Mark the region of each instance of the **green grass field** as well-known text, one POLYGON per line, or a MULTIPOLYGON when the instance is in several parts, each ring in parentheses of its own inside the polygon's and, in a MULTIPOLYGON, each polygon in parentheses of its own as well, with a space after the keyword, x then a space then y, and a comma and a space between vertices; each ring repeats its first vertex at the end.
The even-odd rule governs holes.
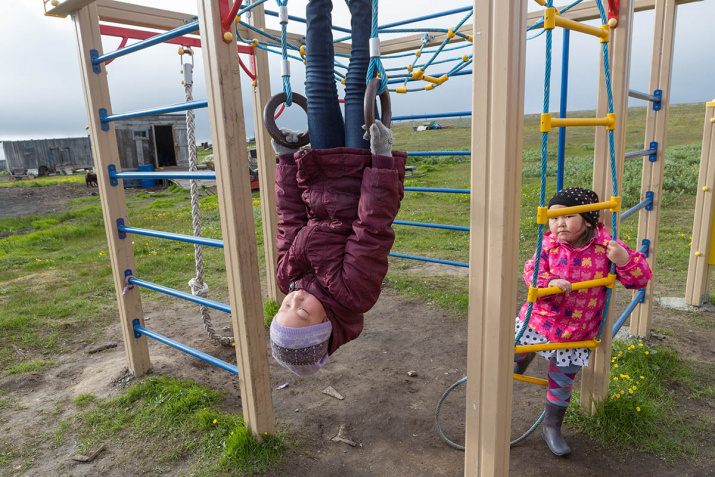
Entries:
MULTIPOLYGON (((93 342, 116 317, 116 303, 99 196, 70 200, 67 210, 57 213, 0 220, 0 371, 5 376, 52 368, 55 358, 80 341, 93 342)), ((667 143, 664 194, 654 287, 665 294, 683 296, 687 271, 699 162, 704 104, 671 106, 667 143)), ((468 284, 467 276, 418 275, 404 271, 416 262, 393 259, 386 283, 403 294, 422 298, 428 303, 448 309, 457 317, 467 316, 468 284)), ((206 450, 219 441, 236 448, 254 445, 225 435, 241 425, 235 416, 225 416, 211 407, 220 397, 205 389, 195 391, 210 411, 189 406, 196 417, 192 422, 177 421, 160 428, 155 432, 194 435, 210 428, 218 441, 207 443, 198 439, 186 443, 168 460, 192 453, 215 460, 220 470, 229 457, 220 450, 206 450)), ((144 279, 182 290, 194 271, 194 251, 185 244, 136 235, 133 242, 139 276, 144 279)), ((175 186, 156 194, 140 193, 127 198, 130 225, 191 235, 192 231, 189 192, 175 186)), ((533 254, 537 237, 535 215, 539 194, 540 137, 537 116, 528 116, 525 123, 523 180, 521 198, 520 264, 533 254)), ((468 262, 469 240, 468 233, 396 225, 395 252, 463 262, 468 262)), ((398 220, 469 226, 469 195, 430 193, 406 193, 398 220)), ((442 121, 452 128, 415 132, 409 123, 394 125, 395 149, 413 151, 470 149, 470 120, 442 121)), ((410 158, 424 177, 407 180, 406 186, 468 189, 470 173, 469 156, 410 158)), ((113 402, 97 402, 90 395, 74 403, 79 409, 78 419, 91 420, 103 416, 118 423, 127 434, 133 432, 132 415, 115 415, 131 400, 136 413, 153 412, 164 420, 147 386, 113 402)), ((567 185, 590 186, 593 129, 577 128, 567 138, 567 185)), ((211 282, 212 299, 226 299, 227 289, 223 251, 207 247, 204 251, 206 279, 211 282)), ((203 236, 221 239, 218 203, 216 195, 201 198, 203 236)), ((639 201, 641 159, 627 162, 624 183, 624 211, 639 201)), ((634 108, 629 111, 627 150, 643 149, 645 108, 634 108)), ((71 177, 46 177, 0 185, 14 187, 83 183, 83 176, 71 177)), ((252 201, 263 284, 265 275, 259 193, 255 192, 252 201)), ((632 248, 637 248, 635 219, 622 225, 620 235, 632 248)), ((248 468, 262 469, 277 458, 270 449, 280 450, 282 444, 271 442, 265 462, 247 464, 248 468)), ((149 292, 141 296, 144 302, 168 303, 175 299, 149 292)), ((549 165, 547 198, 555 190, 555 167, 549 165)), ((82 434, 81 445, 87 447, 101 436, 82 434)), ((177 386, 175 382, 151 383, 167 392, 177 386)), ((112 423, 101 421, 94 426, 101 432, 112 423)), ((646 403, 643 414, 656 414, 655 408, 646 403)), ((556 157, 554 137, 550 157, 556 157)), ((56 438, 62 440, 65 432, 59 429, 56 438)), ((703 393, 712 397, 712 386, 703 393)), ((1 407, 11 406, 1 398, 1 407)))

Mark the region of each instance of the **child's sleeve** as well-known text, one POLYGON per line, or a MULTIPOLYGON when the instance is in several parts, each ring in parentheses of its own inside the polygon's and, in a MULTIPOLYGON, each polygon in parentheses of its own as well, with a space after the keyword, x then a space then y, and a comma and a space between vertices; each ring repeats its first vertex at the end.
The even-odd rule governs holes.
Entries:
MULTIPOLYGON (((537 277, 537 288, 546 288, 551 280, 562 278, 550 271, 549 254, 548 250, 542 248, 540 259, 538 276, 537 277)), ((525 262, 523 277, 528 287, 532 286, 533 275, 536 259, 536 250, 533 258, 525 262)))
POLYGON ((637 289, 644 288, 648 283, 652 276, 652 272, 644 254, 640 252, 632 250, 622 241, 616 241, 628 252, 630 259, 624 266, 616 266, 616 276, 626 289, 637 289))
MULTIPOLYGON (((308 223, 307 211, 302 199, 300 190, 297 183, 297 168, 292 155, 280 155, 279 163, 276 167, 275 196, 277 213, 279 218, 276 241, 278 258, 279 280, 281 275, 280 270, 288 252, 298 233, 308 223)), ((285 292, 288 288, 288 284, 279 283, 279 287, 285 292)))
POLYGON ((364 170, 358 207, 358 218, 353 224, 353 231, 347 240, 341 269, 336 272, 328 283, 329 292, 344 306, 358 313, 365 313, 374 305, 380 294, 382 283, 388 268, 388 256, 394 241, 395 235, 391 226, 398 212, 404 189, 403 185, 405 158, 399 155, 394 155, 394 164, 391 168, 369 167, 364 170))

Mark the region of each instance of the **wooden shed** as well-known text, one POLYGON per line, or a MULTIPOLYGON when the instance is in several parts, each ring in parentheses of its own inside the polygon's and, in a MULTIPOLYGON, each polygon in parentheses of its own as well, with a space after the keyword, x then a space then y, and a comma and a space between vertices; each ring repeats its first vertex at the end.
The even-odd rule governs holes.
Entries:
MULTIPOLYGON (((123 170, 137 169, 141 165, 153 164, 154 168, 175 166, 188 168, 188 140, 185 114, 173 114, 171 115, 155 115, 116 121, 115 125, 120 163, 123 170)), ((70 173, 74 170, 94 167, 89 136, 57 139, 37 139, 14 141, 3 141, 3 148, 7 162, 6 167, 7 171, 19 170, 32 171, 55 170, 70 173)))

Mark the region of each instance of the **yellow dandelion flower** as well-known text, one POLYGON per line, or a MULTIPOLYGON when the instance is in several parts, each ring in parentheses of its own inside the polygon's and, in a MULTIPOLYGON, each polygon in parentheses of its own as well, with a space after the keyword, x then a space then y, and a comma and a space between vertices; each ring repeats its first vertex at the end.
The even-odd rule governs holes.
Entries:
POLYGON ((643 377, 641 374, 640 379, 645 379, 644 376, 643 377))
POLYGON ((613 379, 614 381, 618 381, 618 377, 614 377, 613 379))
POLYGON ((649 351, 645 351, 645 354, 648 355, 649 355, 649 351))
POLYGON ((217 419, 214 419, 213 422, 213 424, 216 424, 217 423, 217 419))
POLYGON ((638 388, 635 386, 633 386, 632 389, 635 390, 638 388))
POLYGON ((618 400, 620 398, 620 394, 617 394, 616 397, 618 400))
POLYGON ((615 395, 613 395, 609 397, 611 398, 609 399, 614 399, 615 397, 615 395))
POLYGON ((230 434, 233 435, 234 435, 234 433, 232 430, 230 434))
POLYGON ((631 389, 629 389, 629 394, 633 394, 633 390, 631 389))
POLYGON ((644 346, 643 343, 639 343, 638 345, 639 347, 643 347, 644 346))
POLYGON ((641 408, 640 407, 636 407, 636 411, 639 412, 641 411, 641 408))
POLYGON ((618 368, 618 364, 614 364, 614 367, 617 368, 618 368))

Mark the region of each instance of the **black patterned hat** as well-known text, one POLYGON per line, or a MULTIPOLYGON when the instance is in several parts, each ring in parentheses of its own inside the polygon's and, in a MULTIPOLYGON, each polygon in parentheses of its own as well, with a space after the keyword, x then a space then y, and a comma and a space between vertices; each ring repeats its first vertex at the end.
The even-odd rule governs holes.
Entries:
MULTIPOLYGON (((548 206, 549 208, 554 205, 561 205, 568 207, 597 203, 599 202, 598 196, 593 190, 577 187, 567 187, 557 192, 550 200, 548 206)), ((599 221, 599 215, 600 211, 592 211, 579 214, 595 228, 599 221)))

